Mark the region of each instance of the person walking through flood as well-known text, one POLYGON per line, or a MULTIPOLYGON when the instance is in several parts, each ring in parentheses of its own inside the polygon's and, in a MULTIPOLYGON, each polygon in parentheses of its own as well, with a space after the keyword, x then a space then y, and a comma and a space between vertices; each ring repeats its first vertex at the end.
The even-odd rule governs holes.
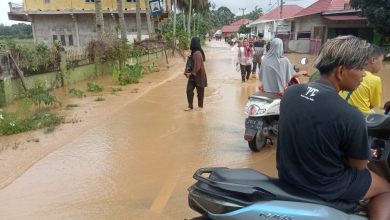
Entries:
POLYGON ((239 48, 237 55, 237 64, 240 64, 240 66, 241 77, 243 84, 247 79, 248 81, 251 73, 251 69, 253 60, 253 52, 252 48, 251 48, 247 38, 244 38, 242 42, 242 46, 240 47, 239 48))
POLYGON ((197 93, 198 104, 198 108, 200 111, 203 107, 204 95, 204 90, 207 85, 207 77, 204 64, 206 60, 205 53, 201 47, 201 43, 199 37, 193 37, 190 44, 191 54, 193 61, 192 70, 185 74, 188 79, 186 91, 188 104, 188 107, 183 110, 188 111, 193 110, 194 89, 196 89, 197 93))
POLYGON ((265 43, 266 43, 264 39, 263 38, 263 33, 258 33, 258 37, 256 41, 253 44, 253 52, 254 50, 253 59, 252 74, 252 78, 256 79, 256 75, 257 67, 261 68, 260 67, 261 63, 261 59, 264 53, 265 43))

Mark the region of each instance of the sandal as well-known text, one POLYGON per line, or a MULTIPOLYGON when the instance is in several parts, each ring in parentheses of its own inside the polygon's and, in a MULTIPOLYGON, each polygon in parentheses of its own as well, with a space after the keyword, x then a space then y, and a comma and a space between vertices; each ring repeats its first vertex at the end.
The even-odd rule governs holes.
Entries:
POLYGON ((193 110, 193 108, 189 108, 189 107, 183 110, 185 111, 189 111, 193 110))

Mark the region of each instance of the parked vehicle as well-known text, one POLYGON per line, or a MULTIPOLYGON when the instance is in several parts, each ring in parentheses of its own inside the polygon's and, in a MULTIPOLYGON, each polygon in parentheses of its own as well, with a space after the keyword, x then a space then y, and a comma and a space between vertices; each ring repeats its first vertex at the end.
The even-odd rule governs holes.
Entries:
MULTIPOLYGON (((281 94, 280 94, 259 91, 249 96, 248 101, 245 107, 245 114, 248 116, 245 120, 245 128, 244 139, 248 141, 248 145, 251 150, 255 152, 259 151, 268 144, 273 144, 273 140, 277 137, 278 132, 279 110, 281 98, 281 94)), ((308 62, 307 58, 302 58, 300 62, 303 66, 308 62)), ((294 77, 294 83, 300 83, 294 77)), ((294 67, 297 73, 299 69, 294 67)))
MULTIPOLYGON (((290 220, 368 220, 366 214, 360 210, 356 204, 350 203, 343 201, 327 202, 307 192, 280 181, 276 178, 270 177, 255 170, 247 168, 237 169, 232 169, 220 167, 202 168, 196 171, 193 177, 198 181, 188 189, 189 193, 188 198, 189 206, 203 216, 197 219, 232 220, 246 220, 250 219, 263 220, 277 219, 290 220)), ((390 116, 377 114, 373 114, 366 117, 369 134, 369 142, 373 153, 372 160, 370 164, 390 181, 390 171, 389 167, 390 159, 390 116)))

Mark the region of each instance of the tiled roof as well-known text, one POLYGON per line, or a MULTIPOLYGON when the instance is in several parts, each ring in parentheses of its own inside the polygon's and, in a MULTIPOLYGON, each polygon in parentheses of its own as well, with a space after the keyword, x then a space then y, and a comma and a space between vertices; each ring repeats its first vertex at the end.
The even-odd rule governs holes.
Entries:
MULTIPOLYGON (((292 17, 301 11, 303 8, 296 5, 283 5, 282 18, 288 18, 292 17)), ((280 7, 277 7, 266 14, 260 17, 259 19, 264 20, 275 20, 280 19, 280 7)))
POLYGON ((237 21, 230 24, 230 25, 234 26, 239 25, 239 26, 248 24, 250 21, 251 20, 245 19, 241 19, 237 21))
POLYGON ((318 1, 314 3, 308 7, 304 9, 294 16, 295 17, 305 16, 307 15, 318 14, 324 12, 332 11, 345 10, 344 5, 349 3, 349 0, 318 0, 318 1))
POLYGON ((221 30, 223 34, 224 33, 229 33, 238 32, 239 29, 241 25, 226 25, 224 26, 223 26, 221 30))

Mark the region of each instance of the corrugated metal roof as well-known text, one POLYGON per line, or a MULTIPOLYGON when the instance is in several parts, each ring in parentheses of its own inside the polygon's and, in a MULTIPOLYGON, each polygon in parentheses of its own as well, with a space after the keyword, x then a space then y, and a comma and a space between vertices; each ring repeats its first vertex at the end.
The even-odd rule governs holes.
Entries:
POLYGON ((336 21, 353 20, 367 20, 367 18, 358 16, 356 15, 337 15, 333 16, 324 16, 324 18, 329 20, 336 21))
MULTIPOLYGON (((282 18, 288 18, 292 17, 301 11, 303 8, 296 5, 283 5, 282 18)), ((261 20, 275 20, 280 19, 280 7, 277 7, 259 18, 261 20)))
POLYGON ((332 11, 345 10, 345 4, 349 4, 349 0, 318 0, 318 1, 314 3, 308 7, 304 9, 295 15, 294 17, 306 16, 307 15, 317 14, 328 11, 332 11))

